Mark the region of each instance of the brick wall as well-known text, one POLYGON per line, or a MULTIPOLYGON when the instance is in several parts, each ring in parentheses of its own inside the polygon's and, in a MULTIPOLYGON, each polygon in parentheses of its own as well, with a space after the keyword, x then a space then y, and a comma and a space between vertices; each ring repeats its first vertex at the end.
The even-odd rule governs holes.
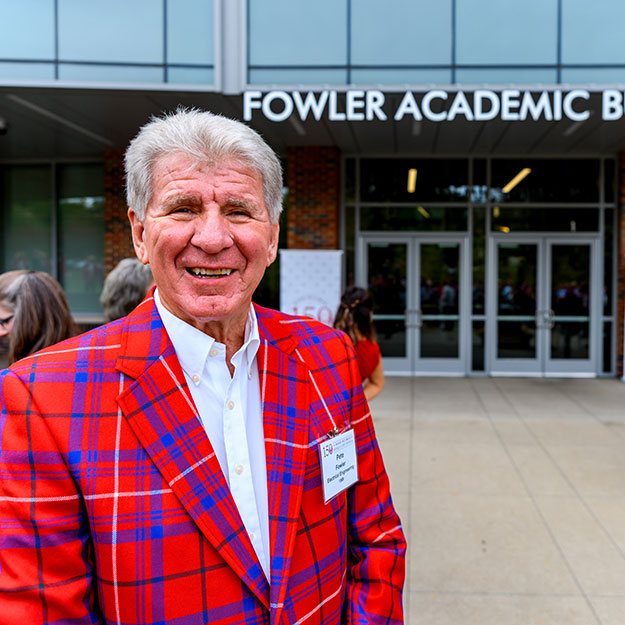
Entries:
POLYGON ((289 147, 287 153, 287 182, 288 190, 287 247, 291 249, 339 249, 340 183, 340 150, 332 146, 309 146, 307 147, 289 147))
POLYGON ((114 150, 104 152, 104 175, 105 195, 104 218, 105 223, 104 244, 106 273, 110 272, 120 260, 127 257, 134 257, 135 253, 132 245, 131 232, 127 215, 127 207, 125 199, 125 183, 123 157, 123 152, 114 150))
POLYGON ((623 354, 624 334, 625 312, 625 152, 620 152, 618 160, 618 192, 617 227, 618 239, 617 243, 618 257, 618 276, 617 299, 618 304, 617 313, 617 347, 617 374, 620 378, 623 374, 623 354))

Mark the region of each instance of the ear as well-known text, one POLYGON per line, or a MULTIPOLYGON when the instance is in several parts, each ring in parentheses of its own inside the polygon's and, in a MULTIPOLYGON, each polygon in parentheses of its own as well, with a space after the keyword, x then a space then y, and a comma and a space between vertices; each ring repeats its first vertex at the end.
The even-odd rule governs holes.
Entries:
POLYGON ((280 227, 278 223, 274 224, 271 224, 271 236, 268 251, 267 267, 270 265, 276 260, 279 239, 279 235, 280 227))
POLYGON ((129 207, 128 216, 130 222, 133 242, 135 252, 138 258, 143 264, 147 264, 149 261, 147 248, 145 242, 145 228, 143 222, 141 222, 133 209, 129 207))

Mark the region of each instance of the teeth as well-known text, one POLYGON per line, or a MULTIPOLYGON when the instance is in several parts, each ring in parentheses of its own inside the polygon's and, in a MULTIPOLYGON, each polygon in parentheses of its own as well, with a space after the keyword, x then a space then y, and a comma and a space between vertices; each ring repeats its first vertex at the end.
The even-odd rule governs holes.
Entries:
POLYGON ((210 277, 225 276, 230 275, 233 271, 233 269, 228 269, 224 268, 216 269, 194 268, 190 268, 189 271, 194 275, 200 277, 210 277))

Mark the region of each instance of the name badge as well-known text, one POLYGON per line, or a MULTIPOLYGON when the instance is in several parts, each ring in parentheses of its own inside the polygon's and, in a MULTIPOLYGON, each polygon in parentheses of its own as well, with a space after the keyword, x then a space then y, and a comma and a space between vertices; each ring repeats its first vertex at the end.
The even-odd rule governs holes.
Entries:
POLYGON ((321 443, 319 447, 321 470, 323 484, 324 502, 326 503, 338 494, 358 481, 358 474, 357 459, 354 430, 350 429, 321 443))

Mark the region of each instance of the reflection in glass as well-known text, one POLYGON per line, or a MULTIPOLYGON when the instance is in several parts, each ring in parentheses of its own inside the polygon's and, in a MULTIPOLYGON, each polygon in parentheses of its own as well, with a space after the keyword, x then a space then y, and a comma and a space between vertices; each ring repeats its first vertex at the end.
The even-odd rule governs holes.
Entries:
POLYGON ((599 210, 595 208, 536 208, 510 207, 504 206, 494 206, 491 212, 491 231, 508 233, 521 232, 597 232, 599 228, 599 210))
POLYGON ((498 323, 497 354, 498 358, 536 358, 536 289, 537 267, 537 246, 533 244, 500 244, 498 248, 498 323))
POLYGON ((507 245, 501 244, 498 251, 498 316, 525 316, 534 317, 536 309, 537 246, 533 244, 513 244, 507 245))
POLYGON ((406 357, 406 337, 405 320, 406 298, 407 262, 407 245, 402 243, 370 243, 368 247, 368 281, 374 304, 374 321, 381 352, 384 357, 406 357))
POLYGON ((132 63, 150 63, 163 64, 163 25, 164 19, 163 10, 155 10, 154 0, 107 0, 107 2, 84 2, 84 0, 58 0, 58 35, 59 57, 61 61, 84 61, 132 63))
POLYGON ((589 323, 581 323, 571 322, 559 323, 557 321, 551 331, 551 359, 585 359, 589 358, 589 323))
POLYGON ((485 321, 474 321, 472 325, 472 371, 485 371, 485 360, 484 356, 485 350, 485 321))
POLYGON ((605 159, 604 164, 604 201, 607 203, 612 203, 615 201, 616 191, 616 163, 614 159, 605 159))
POLYGON ((558 27, 558 18, 557 3, 540 0, 526 0, 522 3, 510 2, 502 2, 498 0, 472 0, 468 2, 457 2, 456 47, 457 62, 462 65, 495 65, 499 64, 526 65, 536 65, 553 64, 557 62, 554 37, 558 27))
POLYGON ((536 357, 536 325, 534 319, 525 321, 498 321, 497 328, 498 333, 497 354, 497 358, 532 359, 536 357))
POLYGON ((442 232, 466 231, 468 227, 467 207, 433 207, 428 205, 420 206, 361 206, 360 230, 365 231, 431 231, 442 232))
POLYGON ((344 201, 347 202, 356 202, 356 161, 352 158, 345 159, 344 170, 344 194, 345 192, 344 201))
POLYGON ((612 331, 613 324, 609 321, 603 323, 603 373, 609 374, 613 373, 613 367, 612 352, 613 348, 612 331))
POLYGON ((441 358, 454 359, 458 358, 459 352, 459 325, 458 321, 430 321, 424 320, 421 328, 420 341, 420 358, 441 358))
POLYGON ((1 256, 3 271, 18 269, 26 269, 53 273, 51 265, 51 228, 52 218, 51 171, 49 166, 15 166, 4 169, 1 179, 3 214, 1 256))
POLYGON ((604 274, 603 297, 603 314, 610 317, 613 313, 612 309, 613 303, 613 287, 614 265, 614 225, 615 213, 614 209, 604 209, 604 238, 603 242, 604 256, 604 274))
POLYGON ((599 159, 533 159, 493 159, 492 166, 491 201, 496 202, 599 202, 600 164, 599 159), (530 168, 532 172, 506 194, 502 189, 524 168, 530 168))
POLYGON ((212 64, 214 59, 214 13, 213 0, 168 0, 166 4, 167 14, 167 63, 188 64, 212 64))
POLYGON ((418 203, 432 201, 465 201, 468 196, 468 159, 403 159, 361 159, 360 200, 367 202, 403 202, 418 203), (406 186, 409 169, 416 169, 418 173, 415 191, 411 194, 406 186))
POLYGON ((67 165, 59 167, 58 178, 59 200, 59 245, 60 251, 59 278, 65 289, 68 301, 72 310, 79 313, 100 311, 99 295, 102 289, 105 272, 104 259, 104 185, 102 164, 87 164, 85 165, 67 165))
POLYGON ((458 358, 459 349, 459 244, 420 244, 420 265, 421 269, 419 299, 422 323, 420 335, 420 358, 458 358))
POLYGON ((590 246, 583 244, 564 244, 551 246, 551 308, 554 314, 554 325, 551 331, 551 359, 589 358, 589 328, 590 246))
POLYGON ((473 159, 473 176, 471 190, 471 200, 474 202, 487 202, 487 163, 485 159, 473 159))
POLYGON ((351 61, 356 65, 442 65, 451 63, 452 35, 450 25, 452 17, 451 2, 407 2, 403 0, 359 0, 351 3, 351 61), (415 24, 428 24, 428 28, 420 29, 419 36, 415 37, 415 24))
POLYGON ((473 277, 472 300, 472 310, 473 314, 484 314, 485 310, 485 230, 486 230, 485 219, 486 212, 485 207, 473 207, 473 277))
MULTIPOLYGON (((292 0, 248 0, 248 45, 249 63, 251 67, 259 65, 284 67, 286 59, 289 65, 316 66, 345 66, 347 61, 347 0, 317 0, 313 2, 292 2, 292 0)), ((305 74, 301 80, 292 83, 309 82, 305 74)))

